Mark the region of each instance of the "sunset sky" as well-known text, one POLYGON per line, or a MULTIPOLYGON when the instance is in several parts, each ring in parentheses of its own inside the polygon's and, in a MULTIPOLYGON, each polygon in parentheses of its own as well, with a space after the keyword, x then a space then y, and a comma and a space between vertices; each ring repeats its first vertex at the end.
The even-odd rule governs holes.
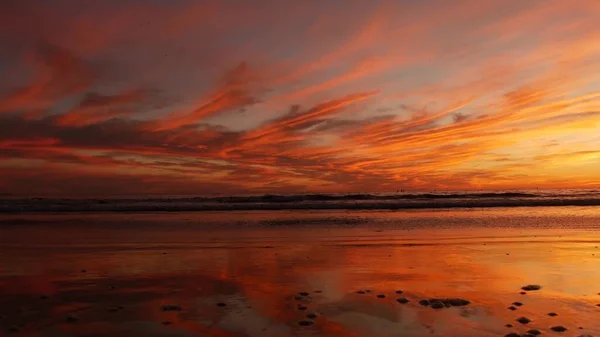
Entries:
POLYGON ((328 0, 209 0, 39 1, 3 1, 0 10, 0 195, 43 196, 190 195, 287 193, 376 192, 443 190, 558 188, 598 188, 600 179, 600 0, 461 0, 388 1, 328 0))

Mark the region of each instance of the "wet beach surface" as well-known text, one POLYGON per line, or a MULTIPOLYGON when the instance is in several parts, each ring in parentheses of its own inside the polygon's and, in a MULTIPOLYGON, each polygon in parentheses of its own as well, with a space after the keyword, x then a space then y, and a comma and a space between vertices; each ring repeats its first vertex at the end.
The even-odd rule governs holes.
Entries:
POLYGON ((485 336, 530 336, 540 332, 542 336, 600 336, 600 211, 593 208, 557 208, 391 212, 280 212, 141 214, 4 215, 0 220, 0 335, 31 336, 485 336))

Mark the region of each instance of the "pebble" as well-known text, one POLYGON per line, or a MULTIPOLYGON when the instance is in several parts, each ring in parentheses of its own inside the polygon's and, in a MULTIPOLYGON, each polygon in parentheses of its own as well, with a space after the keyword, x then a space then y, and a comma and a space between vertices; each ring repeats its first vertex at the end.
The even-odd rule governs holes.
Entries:
POLYGON ((419 304, 423 306, 428 306, 430 305, 430 301, 425 299, 421 300, 420 299, 419 304))
POLYGON ((387 297, 383 294, 380 294, 375 297, 379 298, 383 298, 387 297))
POLYGON ((309 296, 309 293, 307 292, 300 292, 297 294, 304 297, 309 296))
POLYGON ((512 303, 514 306, 518 306, 519 307, 523 305, 523 303, 519 302, 514 302, 512 303))
POLYGON ((307 307, 305 306, 300 305, 296 308, 299 310, 303 311, 307 309, 307 307))
POLYGON ((216 304, 218 307, 225 307, 226 305, 226 303, 220 302, 216 304))
POLYGON ((551 312, 546 315, 553 317, 554 317, 558 315, 558 314, 554 312, 551 312))
POLYGON ((441 301, 433 301, 431 304, 431 308, 436 309, 440 309, 445 307, 444 303, 441 301))
POLYGON ((567 330, 568 329, 562 326, 554 326, 550 328, 552 330, 556 332, 563 332, 567 330))
POLYGON ((398 298, 397 301, 398 303, 405 304, 409 302, 409 300, 407 298, 403 297, 402 298, 398 298))
POLYGON ((310 320, 302 320, 298 322, 298 325, 303 326, 309 326, 313 324, 314 324, 314 322, 310 320))
POLYGON ((527 293, 523 291, 524 292, 520 292, 521 295, 526 295, 527 293))
POLYGON ((81 271, 82 273, 86 273, 88 271, 86 269, 82 269, 81 271))
POLYGON ((522 337, 518 334, 513 332, 513 333, 506 334, 505 337, 522 337))
POLYGON ((180 311, 183 309, 179 306, 175 305, 163 305, 162 307, 161 305, 161 310, 164 311, 180 311))
POLYGON ((541 331, 540 331, 536 329, 532 329, 527 331, 528 334, 536 336, 541 334, 541 331))
POLYGON ((522 324, 527 324, 531 322, 531 320, 525 317, 521 317, 516 320, 516 321, 522 324))
POLYGON ((358 294, 364 294, 367 292, 360 290, 355 292, 358 294))
POLYGON ((396 294, 401 294, 404 292, 402 290, 398 290, 397 289, 396 294))
POLYGON ((531 291, 540 290, 541 288, 541 286, 539 285, 532 284, 524 286, 520 289, 522 289, 526 291, 531 291))
POLYGON ((315 313, 310 313, 306 315, 307 318, 311 319, 315 319, 319 316, 315 313))
POLYGON ((514 306, 511 306, 507 308, 510 310, 514 310, 513 311, 518 309, 514 306))
POLYGON ((512 324, 506 324, 505 327, 510 328, 514 327, 513 326, 512 324))

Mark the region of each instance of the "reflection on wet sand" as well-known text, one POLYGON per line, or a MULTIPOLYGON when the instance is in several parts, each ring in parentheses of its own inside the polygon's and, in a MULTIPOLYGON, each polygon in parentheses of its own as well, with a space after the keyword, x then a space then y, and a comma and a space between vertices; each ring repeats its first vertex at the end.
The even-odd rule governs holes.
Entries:
MULTIPOLYGON (((600 301, 599 234, 587 230, 522 228, 505 230, 474 228, 448 231, 357 228, 316 229, 257 228, 225 232, 175 228, 162 239, 158 229, 145 229, 142 241, 131 241, 131 233, 121 236, 122 228, 112 227, 78 242, 64 241, 65 236, 46 236, 43 242, 3 244, 1 251, 3 264, 0 276, 0 326, 3 333, 27 336, 277 336, 304 335, 345 336, 503 336, 512 332, 522 334, 533 329, 560 336, 600 335, 600 301), (445 298, 465 299, 471 303, 458 305, 431 304, 445 298), (522 291, 521 286, 540 283, 542 289, 522 291), (432 299, 427 307, 418 302, 424 299, 432 299), (524 324, 517 321, 521 316, 531 321, 524 324), (567 328, 564 332, 552 331, 559 326, 567 328)), ((51 233, 44 227, 27 228, 33 237, 36 231, 51 233)))

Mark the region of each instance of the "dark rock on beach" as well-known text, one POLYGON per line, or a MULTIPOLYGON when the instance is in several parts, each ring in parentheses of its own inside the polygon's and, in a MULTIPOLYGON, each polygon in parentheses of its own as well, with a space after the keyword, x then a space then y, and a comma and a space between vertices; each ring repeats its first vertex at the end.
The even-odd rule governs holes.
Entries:
POLYGON ((519 334, 515 333, 508 333, 510 334, 506 334, 505 337, 521 337, 519 334))
POLYGON ((510 328, 514 327, 513 326, 512 324, 506 324, 505 327, 510 328))
POLYGON ((297 309, 302 311, 307 310, 307 307, 306 306, 298 305, 297 309))
POLYGON ((409 300, 407 298, 403 297, 402 298, 398 298, 396 301, 401 304, 405 304, 409 302, 409 300))
POLYGON ((431 302, 431 308, 436 309, 441 309, 445 307, 445 304, 441 301, 438 300, 431 302))
POLYGON ((298 322, 298 325, 303 326, 309 326, 313 324, 314 324, 314 322, 310 320, 302 320, 298 322))
POLYGON ((541 331, 540 331, 536 329, 532 329, 527 331, 528 334, 536 336, 541 334, 541 331))
POLYGON ((309 293, 307 292, 300 292, 297 294, 304 297, 309 296, 309 293))
POLYGON ((430 301, 425 299, 421 300, 420 299, 419 304, 423 306, 428 306, 430 305, 430 301))
POLYGON ((360 290, 355 292, 358 294, 364 294, 367 292, 360 290))
POLYGON ((79 321, 79 320, 76 316, 72 315, 67 315, 66 320, 66 322, 71 323, 75 323, 79 321))
POLYGON ((173 323, 169 321, 164 321, 160 323, 163 325, 170 325, 173 323))
POLYGON ((216 304, 218 307, 225 307, 226 305, 226 303, 220 302, 216 304))
POLYGON ((514 306, 509 306, 508 308, 509 310, 513 310, 513 311, 518 309, 514 306))
POLYGON ((553 317, 554 317, 558 315, 558 314, 554 312, 551 312, 546 315, 553 317))
POLYGON ((527 324, 531 322, 531 320, 525 317, 521 317, 516 320, 516 321, 522 324, 527 324))
POLYGON ((532 285, 527 285, 522 287, 521 289, 527 291, 531 291, 540 290, 541 288, 541 286, 540 285, 530 284, 532 285))
POLYGON ((514 306, 518 306, 519 307, 523 305, 523 303, 519 302, 514 302, 512 303, 514 306))
POLYGON ((562 326, 554 326, 550 328, 552 330, 556 332, 563 332, 567 330, 568 329, 562 326))
POLYGON ((380 298, 384 298, 387 297, 383 294, 379 294, 375 297, 380 298))
POLYGON ((164 311, 180 311, 183 309, 179 306, 175 305, 163 305, 162 307, 161 305, 161 310, 164 311))
POLYGON ((527 293, 523 291, 519 293, 522 295, 526 295, 527 293))
POLYGON ((402 290, 398 290, 397 289, 396 294, 401 294, 404 292, 402 290))
POLYGON ((310 313, 306 315, 307 318, 311 319, 315 319, 319 316, 315 313, 310 313))

